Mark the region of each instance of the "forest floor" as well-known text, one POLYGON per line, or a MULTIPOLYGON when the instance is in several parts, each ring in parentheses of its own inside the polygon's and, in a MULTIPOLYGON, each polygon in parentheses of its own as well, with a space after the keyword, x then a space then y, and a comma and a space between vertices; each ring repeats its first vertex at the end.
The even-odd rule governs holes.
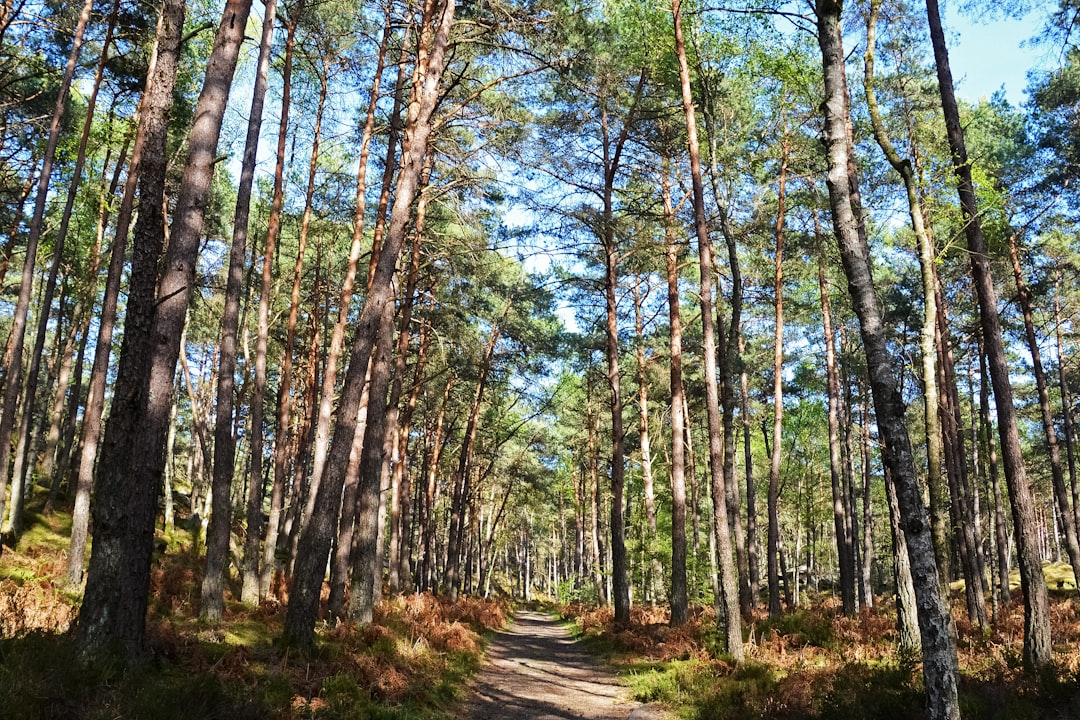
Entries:
MULTIPOLYGON (((636 701, 658 703, 682 720, 924 720, 925 716, 921 659, 898 652, 894 602, 884 597, 855 617, 843 617, 838 600, 827 593, 808 593, 803 605, 772 619, 763 608, 757 608, 743 624, 745 662, 732 664, 711 607, 692 604, 689 622, 673 629, 665 607, 640 605, 631 608, 631 623, 617 627, 611 608, 582 605, 563 606, 562 616, 575 622, 581 642, 616 670, 636 701)), ((1043 568, 1051 586, 1051 613, 1054 648, 1052 665, 1035 674, 1026 671, 1022 664, 1023 610, 1018 587, 1009 606, 998 610, 996 622, 984 633, 967 620, 961 593, 953 596, 953 615, 958 635, 961 711, 965 720, 1080 720, 1080 604, 1073 589, 1058 591, 1056 578, 1068 567, 1050 563, 1043 568)))
MULTIPOLYGON (((274 596, 256 608, 227 599, 225 620, 211 625, 197 617, 203 561, 190 529, 160 534, 152 572, 146 660, 133 666, 109 659, 87 667, 77 659, 68 631, 76 616, 81 592, 67 588, 63 580, 70 516, 32 512, 17 545, 0 550, 0 718, 8 719, 93 720, 450 720, 654 719, 653 707, 636 703, 658 703, 679 718, 698 720, 919 720, 924 717, 920 660, 896 653, 895 607, 887 597, 856 617, 844 617, 831 593, 804 593, 803 605, 773 619, 760 609, 744 624, 747 661, 736 666, 726 657, 711 607, 694 605, 688 624, 671 629, 666 608, 639 604, 632 609, 630 625, 615 627, 611 608, 582 605, 561 606, 560 613, 577 627, 575 633, 535 612, 522 612, 508 631, 509 602, 464 597, 455 602, 427 594, 383 600, 371 626, 318 622, 316 648, 304 654, 279 643, 287 595, 279 582, 274 596)), ((967 621, 960 588, 952 590, 961 666, 961 704, 965 720, 1080 720, 1080 607, 1067 565, 1047 564, 1045 570, 1052 597, 1053 666, 1034 676, 1022 667, 1023 609, 1018 586, 1011 605, 997 609, 994 625, 985 633, 967 621)))
POLYGON ((533 611, 519 611, 509 629, 494 635, 489 645, 486 663, 474 684, 474 693, 460 716, 472 720, 646 720, 659 720, 666 716, 657 709, 626 700, 627 690, 619 682, 614 673, 600 665, 595 657, 573 638, 568 629, 547 615, 533 611))
POLYGON ((88 665, 78 659, 69 631, 76 617, 81 592, 66 587, 64 572, 70 516, 60 511, 47 515, 31 512, 17 546, 0 548, 0 719, 11 720, 449 720, 463 717, 459 712, 469 682, 482 665, 485 636, 506 626, 511 607, 507 601, 463 597, 453 603, 426 593, 386 599, 376 608, 374 622, 366 626, 318 621, 315 648, 303 653, 280 642, 287 596, 282 583, 275 583, 273 596, 255 608, 233 601, 239 589, 231 586, 223 620, 214 624, 200 619, 197 612, 204 563, 189 530, 159 533, 152 571, 146 658, 132 665, 108 656, 88 665))

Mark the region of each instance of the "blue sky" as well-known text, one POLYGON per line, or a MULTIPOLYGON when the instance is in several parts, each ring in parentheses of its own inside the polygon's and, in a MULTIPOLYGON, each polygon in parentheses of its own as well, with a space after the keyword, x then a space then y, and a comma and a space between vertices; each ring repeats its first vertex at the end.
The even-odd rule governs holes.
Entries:
POLYGON ((1003 86, 1011 103, 1020 104, 1026 97, 1024 90, 1027 85, 1027 73, 1032 69, 1051 67, 1055 61, 1052 49, 1034 45, 1030 40, 1038 34, 1048 11, 1057 3, 1033 3, 1045 7, 1031 12, 1019 19, 979 19, 970 14, 962 15, 955 9, 958 2, 948 4, 945 21, 950 45, 950 58, 959 96, 972 100, 987 97, 1003 86))

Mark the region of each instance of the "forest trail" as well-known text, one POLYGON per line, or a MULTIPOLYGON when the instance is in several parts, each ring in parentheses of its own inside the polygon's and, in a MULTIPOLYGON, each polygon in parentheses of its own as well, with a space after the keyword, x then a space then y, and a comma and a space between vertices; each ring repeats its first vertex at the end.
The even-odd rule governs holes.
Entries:
POLYGON ((627 700, 626 691, 611 672, 601 667, 593 657, 571 637, 569 631, 542 613, 523 611, 516 614, 512 627, 496 635, 490 644, 486 663, 474 684, 473 693, 460 717, 475 720, 662 720, 666 715, 651 707, 627 700))

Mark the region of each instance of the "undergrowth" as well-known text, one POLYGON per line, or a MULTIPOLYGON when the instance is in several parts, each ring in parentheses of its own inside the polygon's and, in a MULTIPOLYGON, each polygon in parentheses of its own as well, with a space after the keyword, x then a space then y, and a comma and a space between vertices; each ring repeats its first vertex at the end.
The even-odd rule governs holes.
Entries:
MULTIPOLYGON (((744 626, 745 662, 737 665, 723 654, 724 643, 711 608, 694 607, 686 625, 670 629, 667 608, 644 606, 632 608, 630 625, 616 628, 612 609, 571 604, 560 609, 588 644, 616 666, 636 701, 661 703, 687 720, 920 720, 925 717, 921 664, 897 653, 893 607, 884 603, 853 618, 844 618, 834 598, 820 597, 809 607, 772 618, 759 610, 744 626)), ((1021 661, 1023 607, 1016 602, 1001 612, 991 633, 984 635, 962 619, 963 607, 955 607, 962 674, 960 692, 962 716, 967 719, 1006 720, 1080 720, 1080 607, 1072 597, 1056 596, 1051 604, 1055 646, 1054 666, 1036 676, 1024 672, 1021 661)))
POLYGON ((64 589, 61 537, 69 520, 58 514, 33 518, 34 543, 24 542, 0 555, 0 717, 5 719, 138 720, 440 720, 453 717, 459 695, 480 664, 484 633, 504 626, 510 609, 504 602, 461 597, 455 604, 425 593, 382 602, 369 625, 319 623, 315 648, 307 654, 279 644, 285 606, 274 599, 252 608, 227 600, 224 620, 212 625, 197 618, 203 562, 180 537, 166 538, 152 568, 147 658, 135 666, 107 656, 85 665, 77 658, 69 631, 76 614, 78 594, 64 589))

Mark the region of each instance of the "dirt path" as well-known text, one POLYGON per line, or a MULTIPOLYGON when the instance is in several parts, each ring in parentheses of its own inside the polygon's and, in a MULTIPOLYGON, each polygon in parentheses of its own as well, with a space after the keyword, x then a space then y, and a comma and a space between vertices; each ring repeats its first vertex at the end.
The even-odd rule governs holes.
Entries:
POLYGON ((545 615, 533 612, 519 612, 509 630, 499 633, 490 643, 487 663, 475 683, 473 696, 466 704, 462 718, 477 720, 660 720, 665 716, 654 709, 626 699, 626 689, 620 686, 612 673, 600 667, 594 658, 572 639, 568 631, 545 615))

